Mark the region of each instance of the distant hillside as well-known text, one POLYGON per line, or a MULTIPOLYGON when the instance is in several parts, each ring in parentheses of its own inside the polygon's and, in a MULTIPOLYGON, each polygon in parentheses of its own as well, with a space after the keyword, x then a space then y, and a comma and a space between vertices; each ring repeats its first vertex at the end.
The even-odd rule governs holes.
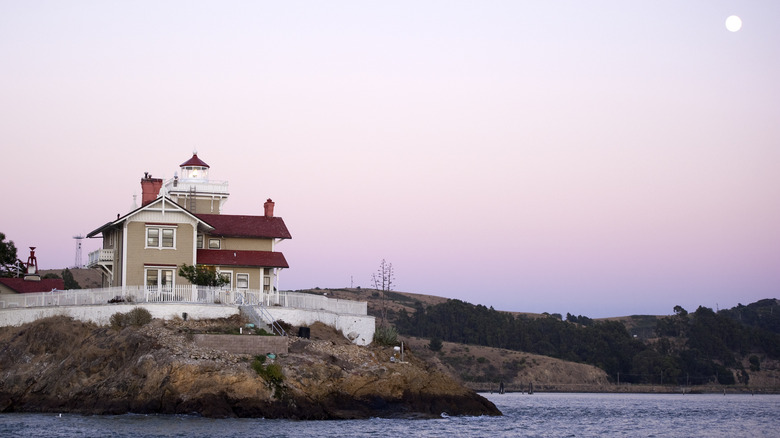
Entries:
MULTIPOLYGON (((387 309, 387 317, 390 322, 394 321, 402 309, 408 312, 413 312, 418 304, 429 306, 445 303, 451 298, 407 292, 389 291, 384 292, 384 301, 382 292, 373 289, 357 288, 349 288, 327 289, 314 288, 310 289, 296 290, 300 292, 321 295, 326 295, 333 298, 364 301, 368 303, 369 314, 381 318, 383 308, 387 309)), ((515 316, 525 316, 531 318, 539 318, 548 316, 544 314, 512 311, 500 311, 515 316)))
MULTIPOLYGON (((596 366, 605 372, 609 382, 639 385, 730 385, 744 389, 757 387, 774 392, 780 391, 780 335, 773 330, 780 322, 780 308, 777 300, 772 299, 717 312, 702 306, 690 314, 682 308, 675 308, 676 314, 672 316, 637 315, 593 320, 581 315, 567 315, 565 319, 553 315, 498 311, 484 306, 434 296, 400 292, 384 292, 362 289, 315 290, 303 291, 332 297, 367 301, 370 313, 382 324, 382 318, 419 349, 432 340, 443 341, 444 348, 430 358, 438 360, 472 386, 495 384, 499 381, 517 381, 521 369, 528 371, 528 359, 518 368, 519 359, 493 361, 483 348, 498 349, 506 356, 519 352, 596 366), (447 342, 469 346, 451 359, 447 342)), ((551 380, 563 385, 568 385, 558 376, 551 380)))
MULTIPOLYGON (((67 268, 72 274, 74 279, 82 289, 101 288, 101 274, 97 269, 79 268, 67 268)), ((63 273, 66 268, 60 269, 40 270, 39 272, 41 276, 48 274, 53 274, 61 278, 63 277, 63 273)))

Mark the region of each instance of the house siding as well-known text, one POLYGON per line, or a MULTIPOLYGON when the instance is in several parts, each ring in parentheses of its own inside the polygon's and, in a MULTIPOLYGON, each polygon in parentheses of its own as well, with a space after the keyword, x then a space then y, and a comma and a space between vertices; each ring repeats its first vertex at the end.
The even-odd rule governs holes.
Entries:
POLYGON ((231 284, 233 288, 237 288, 237 274, 249 274, 249 280, 248 289, 262 290, 262 268, 255 268, 220 265, 216 267, 220 271, 232 271, 232 275, 231 284))
MULTIPOLYGON (((260 239, 256 238, 252 239, 246 238, 236 238, 226 237, 224 238, 220 238, 222 247, 222 249, 241 250, 268 251, 273 251, 273 243, 271 239, 260 239)), ((216 238, 215 236, 210 238, 216 238)))
MULTIPOLYGON (((184 195, 172 195, 172 200, 182 207, 189 210, 192 213, 219 214, 220 199, 205 199, 197 197, 195 199, 195 206, 192 210, 190 208, 188 196, 184 195)), ((195 196, 203 196, 201 193, 195 196)))
MULTIPOLYGON (((145 285, 144 267, 148 265, 169 265, 180 266, 185 263, 191 264, 194 257, 193 224, 183 223, 176 223, 175 249, 164 249, 146 248, 146 226, 148 222, 139 222, 135 221, 128 224, 127 272, 127 285, 145 285)), ((176 284, 188 284, 187 280, 180 277, 175 279, 176 284)), ((165 223, 175 223, 168 216, 165 223)), ((155 221, 151 223, 160 223, 155 221)))

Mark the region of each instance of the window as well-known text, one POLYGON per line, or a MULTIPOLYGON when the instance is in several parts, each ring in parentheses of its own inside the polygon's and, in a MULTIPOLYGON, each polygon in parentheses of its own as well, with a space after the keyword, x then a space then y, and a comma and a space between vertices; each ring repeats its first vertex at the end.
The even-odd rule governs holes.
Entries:
POLYGON ((221 243, 219 239, 209 239, 209 249, 220 249, 221 247, 221 243))
POLYGON ((158 247, 159 245, 159 229, 155 228, 150 228, 148 229, 147 230, 147 241, 146 246, 149 247, 158 247))
POLYGON ((153 270, 149 269, 151 270, 147 270, 146 277, 146 283, 147 287, 157 287, 158 285, 159 271, 157 270, 153 270))
POLYGON ((173 289, 174 281, 173 270, 169 268, 146 268, 146 286, 151 290, 165 290, 169 291, 173 289))
POLYGON ((197 247, 198 249, 202 249, 204 244, 204 238, 203 234, 198 234, 197 237, 197 247))
POLYGON ((265 275, 263 279, 263 291, 266 292, 270 292, 271 279, 270 275, 265 275))
POLYGON ((172 229, 162 229, 162 247, 165 248, 173 248, 174 244, 174 230, 172 229))
POLYGON ((175 227, 159 227, 147 225, 146 232, 146 248, 175 249, 175 227))
POLYGON ((236 277, 236 287, 240 289, 248 289, 249 285, 249 274, 237 274, 236 277))
POLYGON ((231 290, 232 288, 232 276, 233 272, 231 271, 218 271, 218 275, 219 275, 224 278, 227 282, 222 288, 227 290, 231 290))

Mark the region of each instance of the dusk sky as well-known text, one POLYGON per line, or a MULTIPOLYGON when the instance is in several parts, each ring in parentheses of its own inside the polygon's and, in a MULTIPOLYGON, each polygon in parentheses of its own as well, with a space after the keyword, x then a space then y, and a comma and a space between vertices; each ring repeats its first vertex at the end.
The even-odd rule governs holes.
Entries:
MULTIPOLYGON (((75 264, 75 234, 85 234, 130 209, 145 171, 167 180, 196 151, 211 167, 211 179, 230 181, 226 214, 262 214, 264 199, 272 197, 294 238, 279 245, 291 267, 280 275, 282 289, 368 286, 382 258, 394 264, 396 290, 452 297, 502 310, 580 314, 592 317, 671 313, 676 304, 693 311, 700 305, 720 309, 780 296, 780 1, 310 1, 0 1, 0 144, 4 176, 0 231, 15 243, 23 260, 36 245, 40 268, 62 268, 75 264), (737 33, 725 29, 728 16, 739 15, 744 25, 737 33)), ((87 239, 81 257, 102 245, 100 239, 87 239)))

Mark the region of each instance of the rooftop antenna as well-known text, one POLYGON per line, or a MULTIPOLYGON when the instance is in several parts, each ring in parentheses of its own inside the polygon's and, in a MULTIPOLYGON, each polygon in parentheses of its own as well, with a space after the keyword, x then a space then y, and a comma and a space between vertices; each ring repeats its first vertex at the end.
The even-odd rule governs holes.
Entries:
POLYGON ((76 268, 81 268, 83 264, 82 261, 82 241, 84 238, 84 234, 78 234, 72 237, 76 240, 75 267, 76 268))

